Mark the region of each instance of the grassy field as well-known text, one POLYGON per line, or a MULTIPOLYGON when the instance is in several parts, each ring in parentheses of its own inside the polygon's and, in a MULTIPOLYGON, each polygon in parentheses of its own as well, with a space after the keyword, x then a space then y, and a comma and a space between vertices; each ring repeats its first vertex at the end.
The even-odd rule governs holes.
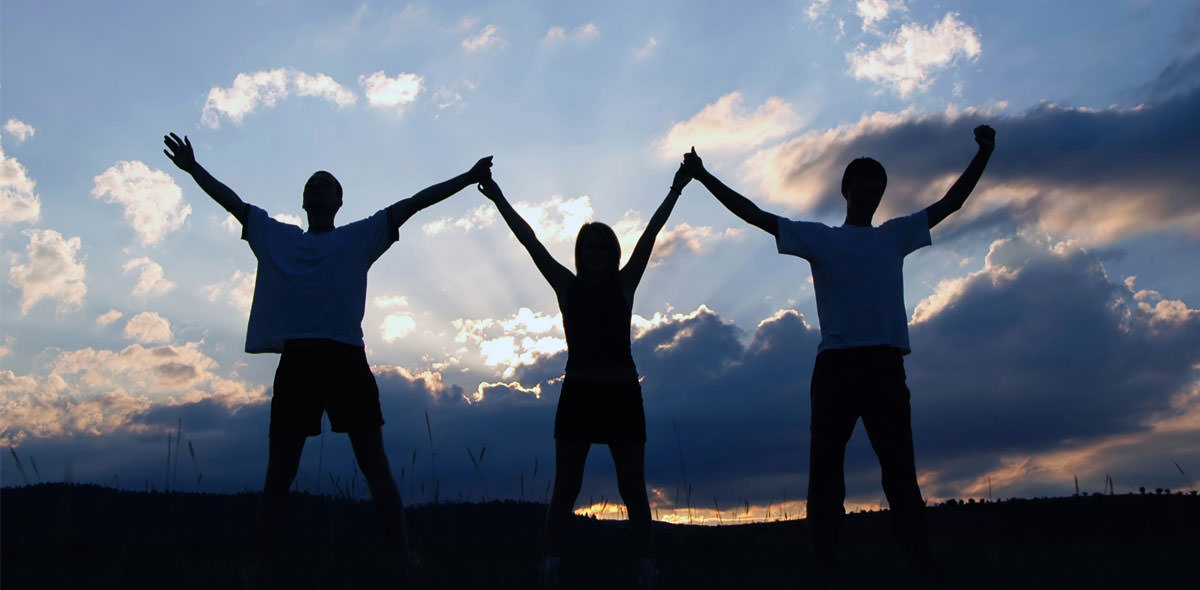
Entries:
MULTIPOLYGON (((3 490, 0 494, 2 548, 0 583, 5 590, 71 588, 236 588, 240 569, 250 563, 250 531, 257 496, 133 492, 86 485, 44 484, 3 490)), ((935 506, 929 512, 935 547, 946 568, 951 588, 1195 588, 1200 581, 1200 496, 1141 494, 1076 497, 935 506)), ((431 589, 534 588, 544 504, 495 502, 489 503, 426 505, 408 509, 408 520, 415 547, 421 551, 431 589)), ((808 526, 802 521, 711 527, 656 524, 655 537, 664 589, 809 588, 808 526)), ((393 588, 370 503, 295 493, 289 505, 290 522, 277 571, 278 587, 292 589, 393 588)), ((633 559, 627 548, 624 523, 578 518, 573 527, 570 550, 563 558, 563 588, 606 589, 630 587, 633 559)), ((886 512, 848 514, 843 539, 847 588, 911 588, 907 571, 889 532, 886 512)))

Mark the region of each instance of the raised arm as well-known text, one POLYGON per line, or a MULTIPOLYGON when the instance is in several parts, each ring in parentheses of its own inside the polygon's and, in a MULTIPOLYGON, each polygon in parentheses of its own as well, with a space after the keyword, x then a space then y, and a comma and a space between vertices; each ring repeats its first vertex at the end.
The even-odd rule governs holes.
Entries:
POLYGON ((621 282, 626 301, 632 303, 634 293, 642 277, 647 266, 658 234, 664 226, 674 207, 683 188, 692 179, 688 170, 682 163, 675 175, 668 193, 663 201, 652 216, 634 248, 629 260, 620 271, 621 282))
POLYGON ((178 167, 192 176, 196 183, 214 200, 236 218, 239 222, 244 223, 246 215, 246 204, 234 191, 216 179, 196 161, 193 148, 186 134, 182 140, 173 132, 163 137, 167 149, 163 150, 165 155, 178 167))
POLYGON ((925 209, 929 228, 932 228, 961 207, 973 190, 981 176, 994 149, 995 130, 986 125, 981 125, 974 129, 975 140, 979 147, 978 151, 963 173, 950 188, 942 199, 925 209))
POLYGON ((472 168, 466 172, 448 180, 428 187, 408 198, 398 201, 388 207, 389 217, 390 222, 394 228, 398 228, 414 214, 418 211, 443 200, 472 184, 480 183, 491 178, 492 155, 479 159, 472 168))
POLYGON ((537 237, 529 225, 513 208, 505 198, 497 183, 489 177, 479 184, 479 190, 494 203, 513 234, 529 253, 538 269, 560 298, 565 294, 568 285, 573 277, 573 273, 554 259, 537 237))
POLYGON ((701 159, 696 153, 694 147, 692 151, 684 154, 684 165, 693 178, 701 182, 726 208, 745 221, 761 229, 774 236, 778 235, 778 217, 759 208, 750 200, 728 187, 705 169, 701 159))

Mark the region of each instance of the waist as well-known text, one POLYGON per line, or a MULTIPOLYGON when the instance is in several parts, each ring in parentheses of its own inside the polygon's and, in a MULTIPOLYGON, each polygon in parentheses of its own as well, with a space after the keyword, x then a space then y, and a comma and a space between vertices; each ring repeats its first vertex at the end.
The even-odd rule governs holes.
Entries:
POLYGON ((639 377, 636 367, 590 367, 578 368, 568 367, 565 372, 565 378, 574 381, 610 383, 633 381, 638 381, 639 377))
POLYGON ((284 341, 283 347, 284 351, 307 350, 318 350, 334 348, 357 349, 363 348, 335 340, 326 338, 294 338, 284 341))

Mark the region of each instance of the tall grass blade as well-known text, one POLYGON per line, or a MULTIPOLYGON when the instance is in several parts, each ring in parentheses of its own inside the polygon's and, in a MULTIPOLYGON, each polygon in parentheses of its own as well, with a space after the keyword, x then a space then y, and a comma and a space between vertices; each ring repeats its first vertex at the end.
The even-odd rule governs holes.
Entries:
POLYGON ((18 470, 22 477, 26 485, 29 485, 29 481, 23 466, 18 456, 15 451, 14 447, 10 446, 10 452, 17 466, 18 470))

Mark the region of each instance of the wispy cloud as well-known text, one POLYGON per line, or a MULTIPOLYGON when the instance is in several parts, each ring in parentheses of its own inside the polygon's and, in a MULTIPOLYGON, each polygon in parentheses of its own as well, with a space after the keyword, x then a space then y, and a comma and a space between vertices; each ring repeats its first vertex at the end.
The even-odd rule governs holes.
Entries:
POLYGON ((651 36, 647 40, 634 54, 634 58, 639 61, 645 60, 653 56, 656 51, 659 44, 655 37, 651 36))
POLYGON ((134 160, 118 162, 93 179, 92 195, 109 203, 115 203, 122 206, 126 220, 139 237, 140 242, 145 245, 156 245, 169 233, 182 227, 192 209, 183 199, 182 190, 167 173, 157 169, 152 169, 142 162, 134 160))
POLYGON ((96 318, 96 324, 100 326, 106 326, 115 322, 125 315, 123 313, 115 309, 110 309, 110 310, 102 314, 96 318))
POLYGON ((499 35, 499 29, 493 24, 487 24, 478 33, 462 40, 461 47, 468 52, 478 52, 493 48, 503 47, 507 42, 499 35))
POLYGON ((542 41, 544 45, 552 45, 564 42, 586 42, 594 39, 599 36, 599 31, 594 23, 589 22, 576 27, 569 31, 560 26, 554 26, 549 28, 542 41))
POLYGON ((256 271, 246 272, 236 269, 228 279, 203 287, 208 300, 215 303, 223 300, 227 303, 242 311, 249 312, 252 303, 256 278, 256 271))

